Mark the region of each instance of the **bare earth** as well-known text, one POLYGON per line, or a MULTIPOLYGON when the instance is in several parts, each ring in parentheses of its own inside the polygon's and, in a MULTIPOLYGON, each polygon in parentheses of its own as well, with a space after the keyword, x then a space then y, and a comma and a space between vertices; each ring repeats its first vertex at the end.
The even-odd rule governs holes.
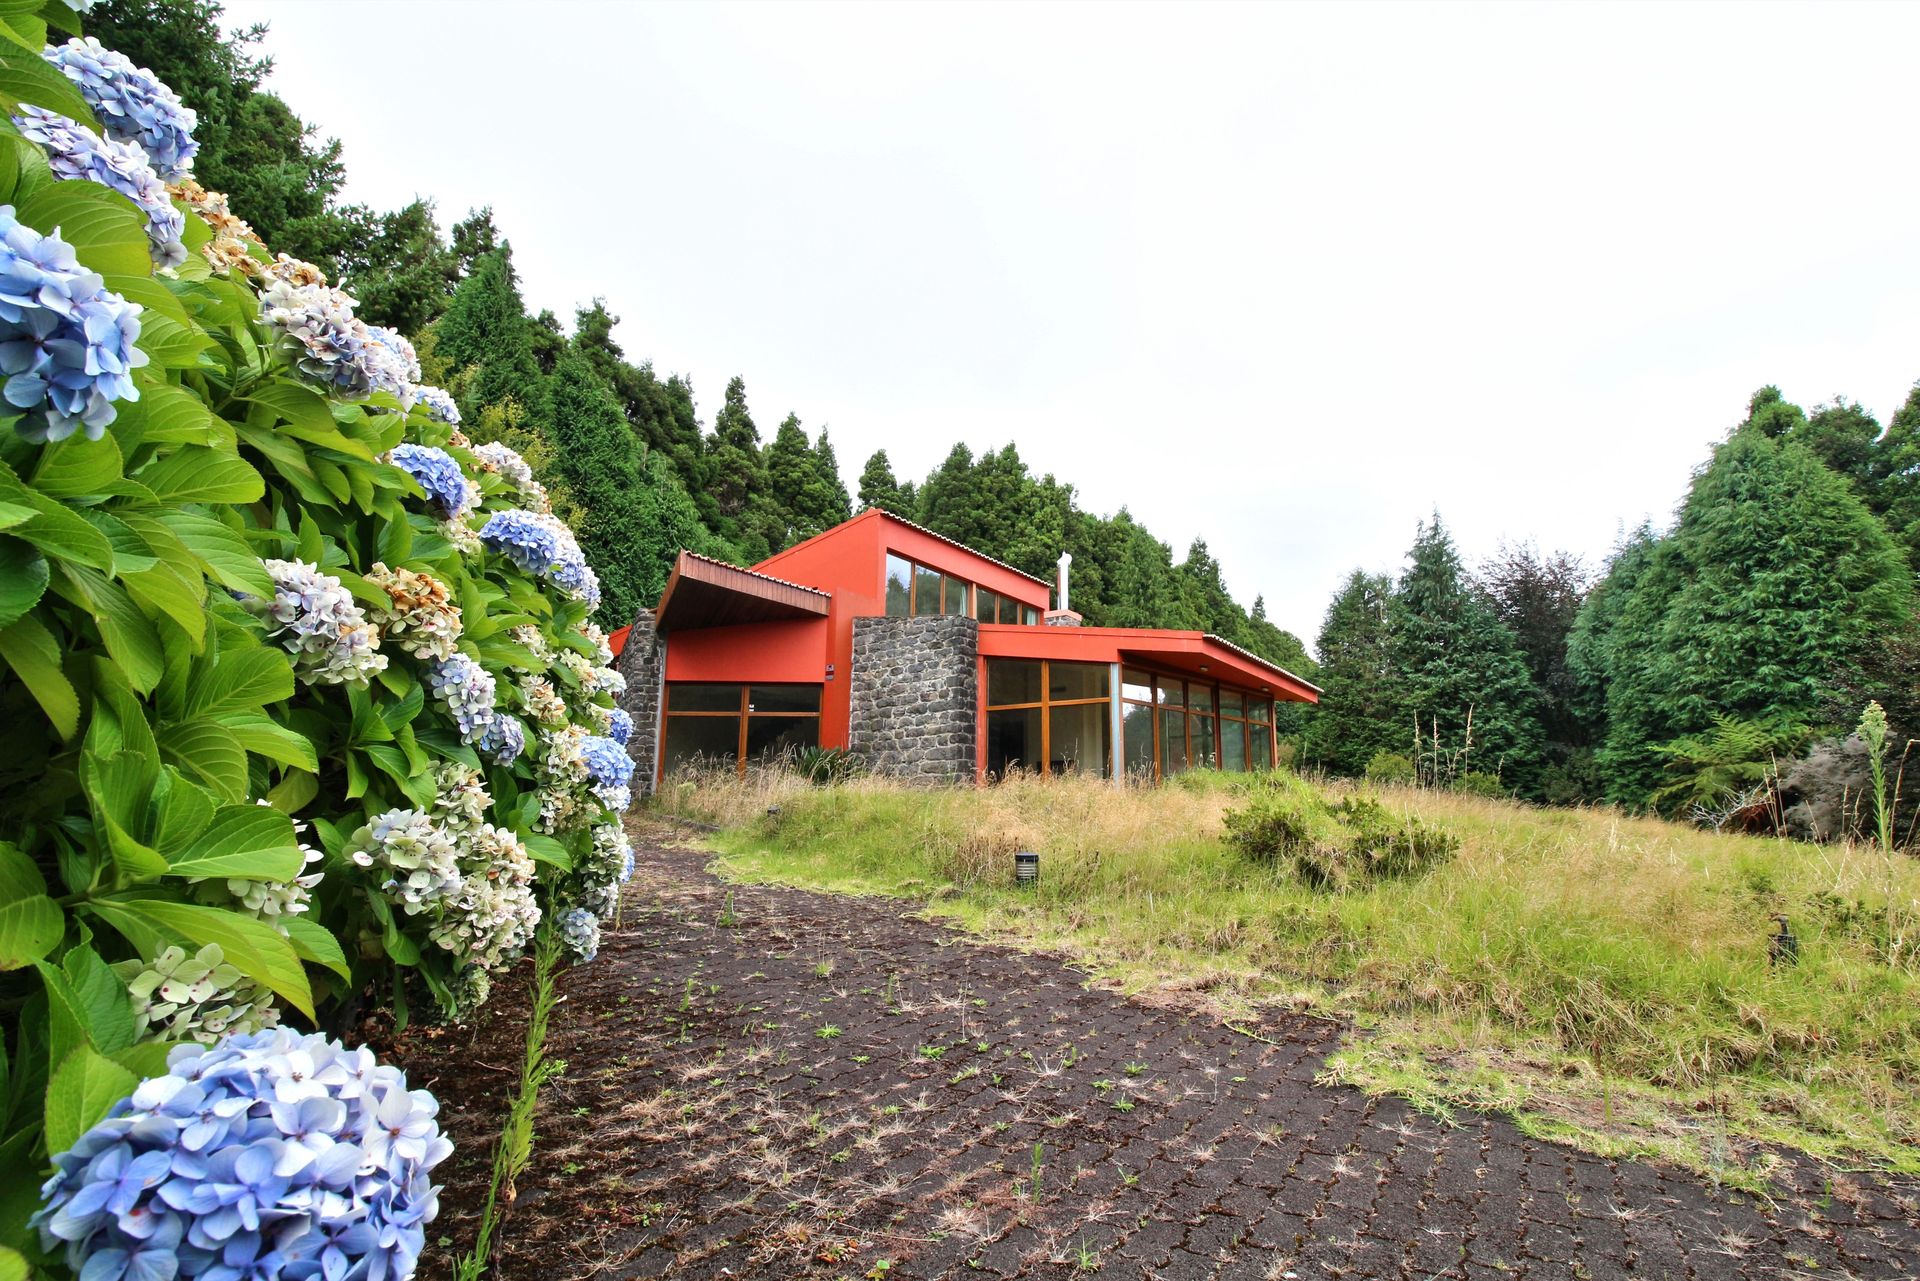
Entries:
MULTIPOLYGON (((1313 1082, 1340 1029, 1305 1016, 1275 1019, 1243 1036, 1214 1020, 1091 989, 1062 961, 976 944, 897 903, 718 883, 696 850, 644 847, 619 929, 609 929, 599 961, 566 977, 550 1043, 568 1070, 542 1094, 537 1153, 504 1225, 496 1275, 507 1281, 645 1277, 749 1277, 1560 1278, 1887 1278, 1920 1276, 1920 1185, 1798 1163, 1771 1201, 1724 1189, 1676 1169, 1599 1158, 1528 1138, 1497 1117, 1463 1116, 1450 1128, 1399 1103, 1313 1082)), ((524 1003, 519 979, 499 983, 493 1018, 479 1029, 408 1033, 395 1049, 417 1083, 435 1088, 458 1148, 428 1264, 442 1276, 470 1237, 491 1138, 517 1069, 524 1003)))

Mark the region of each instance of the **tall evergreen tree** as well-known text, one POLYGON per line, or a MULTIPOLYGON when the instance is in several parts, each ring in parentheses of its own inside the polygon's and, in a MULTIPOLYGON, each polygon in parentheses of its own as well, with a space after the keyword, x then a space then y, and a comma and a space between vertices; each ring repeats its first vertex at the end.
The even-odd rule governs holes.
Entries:
POLYGON ((1530 787, 1540 754, 1541 738, 1531 679, 1515 638, 1471 589, 1451 539, 1436 513, 1431 523, 1420 526, 1406 569, 1394 592, 1391 654, 1401 688, 1408 739, 1419 725, 1422 773, 1438 783, 1464 772, 1498 773, 1509 786, 1530 787))
POLYGON ((473 270, 457 288, 447 310, 434 327, 435 351, 460 373, 450 382, 460 400, 463 416, 477 418, 485 406, 517 401, 532 424, 543 425, 549 420, 543 375, 535 353, 532 321, 527 317, 512 265, 510 246, 505 244, 475 260, 473 270))
POLYGON ((728 381, 722 408, 715 417, 711 442, 708 448, 705 480, 716 501, 721 527, 718 532, 735 544, 748 559, 757 561, 771 554, 780 532, 771 528, 780 522, 769 501, 768 478, 759 435, 747 405, 743 379, 737 376, 728 381))
POLYGON ((1370 575, 1356 568, 1333 599, 1318 636, 1318 682, 1323 692, 1318 706, 1306 723, 1302 755, 1309 761, 1338 774, 1360 775, 1377 752, 1411 753, 1411 731, 1401 720, 1401 695, 1392 646, 1392 582, 1385 575, 1370 575))
POLYGON ((653 601, 645 591, 647 583, 660 575, 649 557, 660 549, 647 546, 639 501, 642 486, 639 448, 616 399, 582 355, 569 351, 557 360, 551 388, 553 414, 549 431, 553 472, 565 483, 577 513, 574 528, 584 554, 600 578, 603 600, 600 614, 603 624, 616 627, 631 622, 638 608, 653 601))
POLYGON ((834 464, 832 450, 823 431, 821 444, 824 454, 810 444, 797 416, 789 413, 765 453, 769 504, 776 517, 779 536, 777 550, 813 536, 849 517, 849 501, 834 464))
POLYGON ((1796 440, 1776 438, 1756 422, 1736 430, 1693 482, 1673 533, 1658 543, 1618 615, 1606 653, 1608 735, 1601 757, 1610 797, 1629 804, 1643 804, 1661 781, 1661 746, 1682 736, 1707 730, 1716 714, 1742 719, 1811 721, 1836 677, 1877 632, 1903 622, 1911 605, 1910 571, 1901 550, 1847 482, 1796 440))
POLYGON ((874 452, 865 463, 858 482, 858 498, 860 511, 864 511, 876 507, 895 515, 911 519, 914 513, 893 471, 885 448, 874 452))
POLYGON ((380 217, 365 242, 346 248, 341 261, 343 287, 357 299, 356 315, 370 323, 387 326, 405 334, 418 334, 447 310, 461 277, 459 257, 441 237, 431 201, 417 199, 401 209, 380 217))

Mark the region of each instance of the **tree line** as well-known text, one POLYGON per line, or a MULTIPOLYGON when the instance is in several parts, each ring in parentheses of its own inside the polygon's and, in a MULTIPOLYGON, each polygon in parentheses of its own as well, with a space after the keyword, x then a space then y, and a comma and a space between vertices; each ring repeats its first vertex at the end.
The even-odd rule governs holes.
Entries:
POLYGON ((110 0, 91 15, 89 28, 173 85, 201 116, 199 173, 276 248, 319 264, 361 301, 359 315, 413 337, 427 379, 453 392, 473 441, 504 440, 526 455, 602 579, 602 624, 619 627, 656 599, 681 547, 747 566, 871 507, 880 507, 1044 578, 1063 549, 1074 554, 1074 604, 1090 624, 1178 627, 1213 632, 1306 676, 1314 666, 1300 640, 1267 620, 1263 598, 1246 607, 1233 599, 1206 541, 1197 538, 1180 559, 1123 509, 1110 517, 1082 510, 1071 485, 1031 472, 1012 444, 977 456, 960 444, 926 478, 901 482, 883 449, 867 459, 850 494, 826 427, 811 435, 792 412, 764 439, 739 376, 728 383, 710 425, 702 423, 690 379, 629 358, 611 336, 618 318, 599 297, 575 311, 570 327, 549 311, 529 313, 519 288, 511 246, 486 208, 471 213, 442 233, 430 200, 385 213, 345 201, 342 151, 261 86, 271 69, 260 25, 222 34, 218 0, 110 0))

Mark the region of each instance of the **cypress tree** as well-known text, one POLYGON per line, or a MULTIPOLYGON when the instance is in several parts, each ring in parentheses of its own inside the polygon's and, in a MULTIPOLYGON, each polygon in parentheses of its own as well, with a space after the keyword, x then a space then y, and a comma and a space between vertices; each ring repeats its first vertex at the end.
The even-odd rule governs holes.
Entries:
POLYGON ((552 470, 564 483, 576 511, 575 532, 588 561, 600 578, 603 599, 600 615, 603 624, 617 627, 631 622, 638 607, 653 603, 646 586, 657 575, 652 561, 658 549, 648 546, 639 501, 642 488, 639 448, 616 399, 583 355, 569 351, 558 359, 552 381, 553 420, 549 430, 552 470))
POLYGON ((913 507, 895 476, 885 448, 874 452, 865 463, 858 481, 859 510, 864 511, 876 507, 895 515, 912 519, 913 507))
POLYGON ((1356 568, 1333 599, 1318 636, 1318 682, 1324 693, 1307 722, 1303 745, 1304 758, 1338 774, 1359 775, 1376 752, 1411 752, 1411 732, 1400 720, 1400 690, 1391 647, 1392 583, 1385 575, 1370 575, 1356 568))
POLYGON ((435 351, 463 374, 457 381, 463 417, 478 418, 486 406, 501 405, 512 399, 521 405, 529 421, 544 425, 549 413, 540 366, 535 354, 533 324, 526 315, 511 262, 511 246, 505 244, 477 259, 471 274, 456 289, 445 313, 435 325, 435 351))

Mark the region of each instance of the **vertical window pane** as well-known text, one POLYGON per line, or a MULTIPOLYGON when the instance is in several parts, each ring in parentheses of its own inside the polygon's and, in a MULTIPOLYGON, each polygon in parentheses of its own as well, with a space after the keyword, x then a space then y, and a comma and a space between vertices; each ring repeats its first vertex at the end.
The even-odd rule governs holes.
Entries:
POLYGON ((916 564, 913 568, 914 586, 913 613, 918 616, 939 614, 940 610, 940 591, 941 577, 938 572, 916 564))
POLYGON ((1268 726, 1260 725, 1249 725, 1249 767, 1256 770, 1266 770, 1273 768, 1271 732, 1268 726))
POLYGON ((1238 771, 1247 769, 1246 742, 1247 725, 1239 721, 1223 720, 1221 724, 1220 744, 1221 748, 1220 767, 1225 770, 1238 771))
POLYGON ((1162 709, 1159 714, 1161 718, 1161 773, 1164 778, 1184 771, 1187 767, 1187 745, 1186 741, 1187 717, 1183 711, 1162 709))
POLYGON ((1177 679, 1157 678, 1156 682, 1160 703, 1165 706, 1184 706, 1185 699, 1183 683, 1177 679))
POLYGON ((1020 621, 1027 625, 1037 625, 1039 622, 1039 614, 1038 610, 1032 607, 1022 607, 1022 616, 1020 621))
POLYGON ((663 754, 665 773, 670 777, 686 769, 733 767, 738 749, 739 717, 673 716, 666 717, 666 728, 663 754))
POLYGON ((1248 703, 1247 714, 1249 719, 1257 722, 1268 723, 1271 704, 1269 700, 1249 698, 1248 703))
POLYGON ((1152 778, 1154 771, 1153 721, 1156 714, 1152 708, 1141 706, 1126 706, 1123 720, 1124 752, 1124 767, 1129 777, 1152 778))
POLYGON ((1122 692, 1124 698, 1144 702, 1152 702, 1151 678, 1146 672, 1126 667, 1122 672, 1122 692))
POLYGON ((977 621, 984 623, 994 623, 998 621, 997 613, 1001 598, 996 594, 986 589, 976 587, 976 598, 975 617, 977 621))
POLYGON ((1080 772, 1104 778, 1110 776, 1110 703, 1091 703, 1050 708, 1049 772, 1056 776, 1071 772, 1080 772))
POLYGON ((1189 756, 1192 768, 1213 768, 1218 764, 1215 752, 1214 717, 1194 714, 1190 731, 1189 756))
POLYGON ((1107 698, 1109 694, 1111 669, 1107 664, 1094 664, 1054 662, 1049 665, 1049 688, 1048 697, 1050 701, 1067 701, 1086 698, 1107 698))
POLYGON ((1243 716, 1243 696, 1240 691, 1222 688, 1220 692, 1220 711, 1223 716, 1238 717, 1243 716))
POLYGON ((992 778, 1004 778, 1012 769, 1037 770, 1041 767, 1042 739, 1041 711, 1037 708, 988 712, 986 727, 987 739, 986 768, 992 778))
POLYGON ((1196 712, 1209 713, 1214 712, 1214 691, 1212 686, 1189 681, 1188 688, 1188 706, 1196 712))
MULTIPOLYGON (((747 758, 750 763, 764 764, 795 753, 804 748, 818 746, 819 719, 813 716, 771 717, 748 717, 747 728, 747 758)), ((737 721, 728 723, 737 731, 737 721)))
POLYGON ((911 576, 911 564, 903 558, 889 553, 886 559, 886 616, 905 617, 909 615, 911 576))
POLYGON ((1041 664, 1035 660, 990 659, 987 664, 988 706, 1040 702, 1042 695, 1041 664))
POLYGON ((967 589, 969 585, 963 580, 950 576, 943 576, 944 605, 942 613, 965 615, 968 611, 967 589))

